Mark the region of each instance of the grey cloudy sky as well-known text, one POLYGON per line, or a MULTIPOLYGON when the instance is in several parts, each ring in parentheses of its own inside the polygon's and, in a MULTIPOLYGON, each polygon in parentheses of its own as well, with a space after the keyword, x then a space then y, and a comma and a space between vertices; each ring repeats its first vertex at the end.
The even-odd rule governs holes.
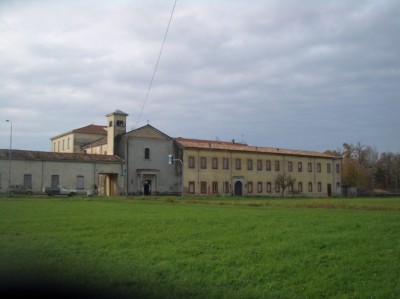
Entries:
POLYGON ((119 109, 129 114, 128 131, 149 123, 172 137, 180 137, 245 141, 252 145, 321 151, 340 148, 343 142, 373 145, 380 151, 400 152, 400 17, 400 0, 364 1, 360 0, 304 1, 276 0, 216 1, 178 0, 168 36, 152 88, 140 119, 139 115, 143 105, 171 12, 175 1, 46 0, 15 1, 1 0, 0 8, 0 148, 9 148, 10 124, 2 120, 13 120, 13 148, 50 151, 50 137, 93 123, 106 126, 105 114, 119 109))

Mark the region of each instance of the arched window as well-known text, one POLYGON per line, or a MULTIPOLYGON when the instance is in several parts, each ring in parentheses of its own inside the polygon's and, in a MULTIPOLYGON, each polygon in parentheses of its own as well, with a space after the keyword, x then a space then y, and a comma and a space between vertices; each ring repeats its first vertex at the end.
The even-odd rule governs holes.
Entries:
POLYGON ((147 160, 151 159, 150 158, 150 149, 146 147, 144 153, 144 158, 147 160))

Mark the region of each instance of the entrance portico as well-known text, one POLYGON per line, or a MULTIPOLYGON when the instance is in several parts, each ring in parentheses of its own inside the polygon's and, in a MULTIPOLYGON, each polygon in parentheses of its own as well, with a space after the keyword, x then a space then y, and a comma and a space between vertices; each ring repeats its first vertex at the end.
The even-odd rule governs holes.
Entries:
POLYGON ((158 189, 158 178, 160 170, 156 169, 137 169, 137 189, 139 194, 149 195, 152 194, 156 194, 158 189))

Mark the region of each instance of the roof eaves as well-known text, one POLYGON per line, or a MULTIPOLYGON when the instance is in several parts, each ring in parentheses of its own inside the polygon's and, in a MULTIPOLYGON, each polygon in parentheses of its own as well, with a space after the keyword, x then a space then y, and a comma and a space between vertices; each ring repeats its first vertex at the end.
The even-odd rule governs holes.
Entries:
POLYGON ((324 158, 339 159, 339 157, 334 156, 318 152, 310 151, 295 150, 275 148, 267 147, 251 146, 246 144, 240 143, 218 141, 204 140, 188 139, 178 137, 180 138, 175 138, 176 142, 181 145, 182 148, 190 149, 217 150, 227 151, 244 152, 262 153, 278 155, 306 156, 311 157, 319 157, 324 158))

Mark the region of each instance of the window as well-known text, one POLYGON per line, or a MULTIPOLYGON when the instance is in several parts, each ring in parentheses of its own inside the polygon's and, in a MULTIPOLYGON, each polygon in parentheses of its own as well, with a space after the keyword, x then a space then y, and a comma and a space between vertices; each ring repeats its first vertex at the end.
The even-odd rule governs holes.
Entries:
POLYGON ((309 182, 308 185, 308 192, 312 192, 313 189, 312 182, 309 182))
POLYGON ((262 188, 263 190, 262 186, 262 182, 258 182, 257 185, 257 191, 258 193, 262 193, 262 188))
POLYGON ((331 173, 331 164, 328 163, 327 166, 327 173, 331 173))
POLYGON ((272 186, 271 182, 267 182, 267 192, 270 193, 272 192, 272 186))
POLYGON ((318 192, 322 192, 322 183, 320 182, 318 182, 318 192))
POLYGON ((124 121, 120 120, 117 120, 116 123, 117 127, 125 127, 125 125, 124 121))
POLYGON ((338 164, 336 164, 336 173, 340 173, 340 165, 338 164))
POLYGON ((248 182, 248 193, 253 193, 253 182, 248 182))
POLYGON ((57 151, 60 152, 60 141, 58 141, 58 147, 57 151))
POLYGON ((204 181, 203 180, 200 184, 201 188, 201 192, 202 194, 206 194, 207 192, 207 183, 204 181))
POLYGON ((280 171, 280 165, 279 161, 275 161, 275 171, 280 171))
POLYGON ((293 191, 293 185, 289 184, 291 185, 288 185, 288 192, 292 193, 293 191))
POLYGON ((266 160, 266 169, 267 171, 271 171, 271 160, 266 160))
POLYGON ((195 192, 195 183, 194 181, 190 181, 189 184, 189 192, 190 194, 194 194, 195 192))
POLYGON ((312 163, 310 162, 308 162, 308 172, 312 172, 312 163))
POLYGON ((85 188, 84 181, 84 176, 80 175, 78 176, 77 177, 76 184, 76 188, 79 189, 83 189, 85 188))
POLYGON ((257 160, 257 170, 260 171, 262 170, 262 160, 257 160))
POLYGON ((189 168, 195 168, 195 158, 194 156, 190 156, 188 157, 189 161, 189 168))
POLYGON ((317 172, 320 173, 321 173, 321 163, 317 163, 317 172))
POLYGON ((288 171, 291 172, 293 171, 293 165, 291 161, 289 161, 288 164, 288 171))
POLYGON ((53 145, 53 151, 56 152, 56 142, 54 142, 53 145))
POLYGON ((70 148, 70 138, 68 138, 67 147, 69 150, 70 148))
POLYGON ((229 169, 229 159, 227 158, 223 158, 223 169, 229 169))
POLYGON ((109 123, 109 127, 112 127, 113 126, 113 122, 111 120, 109 123))
POLYGON ((62 140, 62 149, 64 152, 65 148, 65 140, 62 140))
POLYGON ((298 172, 302 172, 302 162, 298 162, 298 172))
POLYGON ((144 159, 146 160, 150 160, 150 148, 148 148, 146 147, 144 151, 144 159))
POLYGON ((218 169, 218 158, 214 158, 216 157, 212 158, 212 169, 218 169))
POLYGON ((235 163, 236 167, 236 170, 241 170, 241 159, 236 159, 235 163))
POLYGON ((206 157, 201 157, 200 160, 201 165, 201 169, 206 169, 207 167, 207 161, 206 157))
POLYGON ((228 194, 229 192, 230 194, 230 185, 228 181, 225 181, 224 184, 224 193, 228 194))
POLYGON ((275 184, 275 192, 278 193, 280 192, 280 184, 276 183, 275 184))
POLYGON ((32 188, 32 175, 30 174, 24 174, 23 183, 24 187, 28 188, 32 188))
POLYGON ((51 188, 57 188, 59 184, 59 175, 52 175, 51 178, 51 188))
POLYGON ((303 186, 302 182, 299 182, 298 185, 298 192, 303 192, 303 186))
POLYGON ((248 170, 252 170, 253 168, 253 161, 250 159, 248 159, 247 162, 247 168, 248 170))
POLYGON ((217 192, 218 194, 218 182, 214 181, 212 183, 212 193, 216 194, 217 192))

